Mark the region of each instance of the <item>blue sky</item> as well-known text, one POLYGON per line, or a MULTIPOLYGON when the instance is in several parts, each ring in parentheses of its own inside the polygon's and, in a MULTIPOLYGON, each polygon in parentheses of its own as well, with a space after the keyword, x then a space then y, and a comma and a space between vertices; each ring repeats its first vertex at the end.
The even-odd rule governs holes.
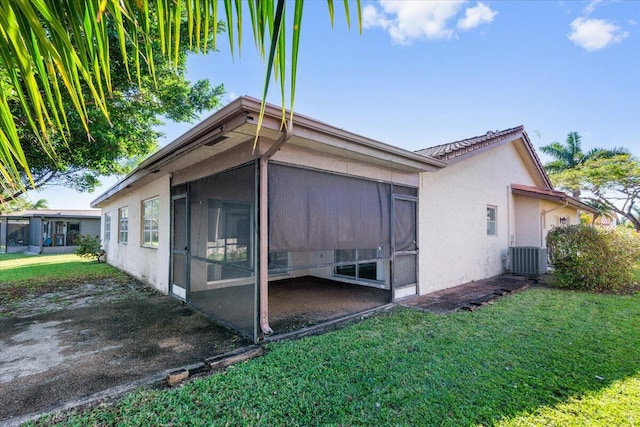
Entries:
MULTIPOLYGON (((410 150, 416 150, 523 124, 536 147, 565 139, 568 131, 580 132, 584 150, 596 147, 626 147, 635 155, 640 155, 640 1, 391 1, 362 1, 364 27, 361 35, 355 26, 348 31, 341 2, 336 2, 336 22, 332 30, 325 1, 309 1, 305 4, 295 106, 297 112, 362 135, 410 150)), ((188 77, 193 80, 208 77, 214 84, 223 83, 227 91, 225 104, 239 95, 261 96, 265 69, 254 48, 251 34, 246 32, 241 57, 231 58, 225 34, 219 39, 220 51, 206 56, 192 56, 188 63, 188 77)), ((104 178, 105 185, 92 194, 80 194, 67 189, 54 189, 30 193, 32 199, 46 198, 51 208, 86 209, 91 201, 116 181, 104 178)), ((160 145, 170 142, 193 125, 169 123, 161 129, 166 134, 160 145)), ((268 101, 280 105, 279 91, 273 85, 268 101)), ((352 10, 352 25, 357 18, 352 10)))

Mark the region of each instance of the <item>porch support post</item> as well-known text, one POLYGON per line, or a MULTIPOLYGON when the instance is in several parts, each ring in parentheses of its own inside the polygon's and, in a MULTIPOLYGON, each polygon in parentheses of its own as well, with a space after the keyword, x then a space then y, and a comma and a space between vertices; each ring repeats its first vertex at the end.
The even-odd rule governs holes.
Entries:
POLYGON ((260 237, 259 238, 259 299, 260 327, 262 332, 266 335, 270 335, 274 331, 269 327, 268 310, 268 158, 261 157, 259 163, 259 226, 260 237))
POLYGON ((268 306, 268 161, 282 146, 292 135, 292 122, 288 122, 284 129, 282 134, 278 140, 259 158, 259 230, 260 234, 259 241, 259 307, 260 327, 262 332, 266 335, 271 335, 273 331, 269 325, 268 306))

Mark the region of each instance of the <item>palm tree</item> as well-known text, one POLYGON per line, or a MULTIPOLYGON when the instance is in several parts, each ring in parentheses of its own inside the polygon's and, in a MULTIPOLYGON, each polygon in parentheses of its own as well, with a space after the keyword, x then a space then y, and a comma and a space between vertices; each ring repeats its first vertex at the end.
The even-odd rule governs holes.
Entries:
POLYGON ((612 149, 596 148, 592 149, 586 153, 582 152, 581 141, 581 136, 576 132, 569 132, 566 141, 564 145, 558 142, 553 142, 545 146, 540 147, 541 151, 555 159, 544 165, 546 171, 550 174, 556 174, 576 167, 591 159, 604 157, 607 158, 622 154, 628 154, 628 150, 616 147, 612 149))
MULTIPOLYGON (((623 154, 629 154, 628 149, 615 147, 611 149, 598 148, 594 148, 585 153, 582 151, 581 142, 581 136, 576 132, 569 132, 566 141, 564 145, 558 142, 553 142, 545 146, 540 147, 542 152, 554 158, 554 159, 544 165, 545 169, 550 175, 559 174, 563 172, 580 166, 589 160, 600 158, 608 158, 623 154)), ((571 191, 573 197, 580 197, 580 189, 575 189, 571 191)), ((606 207, 598 205, 597 209, 601 210, 606 207)), ((604 211, 599 214, 603 215, 604 211)))
POLYGON ((35 203, 24 197, 18 197, 0 205, 0 214, 4 214, 22 211, 25 210, 44 209, 48 209, 48 201, 45 199, 38 199, 35 203))
MULTIPOLYGON (((286 119, 284 113, 286 85, 289 80, 290 108, 293 112, 300 34, 304 0, 251 0, 247 1, 187 0, 1 0, 0 5, 0 192, 12 193, 24 187, 20 178, 21 170, 32 180, 20 141, 18 128, 10 108, 21 108, 34 135, 38 136, 44 155, 52 155, 52 144, 46 139, 47 131, 52 128, 64 136, 68 130, 66 113, 62 107, 62 92, 68 92, 90 138, 91 129, 85 106, 91 103, 97 106, 105 116, 109 116, 105 101, 111 94, 110 49, 120 49, 123 58, 132 57, 136 67, 147 67, 154 76, 153 44, 159 44, 167 58, 177 58, 182 44, 195 44, 198 49, 215 49, 219 14, 226 17, 225 24, 232 53, 242 45, 243 22, 250 23, 256 47, 266 61, 266 69, 263 93, 263 107, 258 122, 260 128, 268 89, 272 74, 280 85, 283 109, 283 124, 286 119), (111 23, 120 40, 117 46, 109 45, 107 22, 111 23), (181 38, 181 17, 187 15, 188 40, 181 38), (293 6, 293 20, 285 20, 285 8, 293 6), (285 41, 287 31, 291 36, 291 51, 288 57, 285 41), (151 27, 159 27, 159 39, 149 37, 151 27), (248 16, 242 13, 246 6, 249 12, 248 16), (83 94, 88 91, 90 95, 86 100, 83 94)), ((334 0, 327 0, 332 25, 334 20, 334 0)), ((344 8, 348 26, 350 22, 349 2, 345 0, 344 8)), ((356 4, 360 29, 362 21, 360 0, 356 4)))

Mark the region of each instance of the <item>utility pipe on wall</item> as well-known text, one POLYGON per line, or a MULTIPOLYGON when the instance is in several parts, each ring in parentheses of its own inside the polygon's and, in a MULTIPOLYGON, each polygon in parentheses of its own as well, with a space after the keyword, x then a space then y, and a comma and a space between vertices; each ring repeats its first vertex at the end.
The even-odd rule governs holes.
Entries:
POLYGON ((284 129, 283 133, 277 141, 259 158, 259 228, 260 232, 259 245, 259 306, 260 328, 265 335, 270 335, 274 331, 270 328, 268 314, 268 161, 282 146, 286 142, 291 138, 293 126, 292 122, 288 122, 284 129))

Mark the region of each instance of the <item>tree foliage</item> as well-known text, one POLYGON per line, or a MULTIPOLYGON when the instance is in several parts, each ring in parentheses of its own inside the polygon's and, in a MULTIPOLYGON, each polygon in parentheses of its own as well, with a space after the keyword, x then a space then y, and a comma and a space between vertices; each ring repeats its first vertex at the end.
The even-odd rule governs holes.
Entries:
POLYGON ((598 158, 606 158, 629 153, 625 148, 615 148, 611 149, 597 148, 592 149, 585 153, 582 149, 581 136, 576 132, 569 132, 564 144, 557 142, 553 142, 545 146, 540 147, 541 151, 555 159, 545 164, 546 171, 550 174, 556 174, 579 166, 590 160, 598 158))
MULTIPOLYGON (((179 63, 180 50, 186 45, 205 52, 215 47, 218 30, 218 15, 224 14, 231 49, 242 44, 243 23, 248 19, 242 13, 245 3, 240 1, 194 0, 3 0, 0 4, 0 66, 7 72, 0 75, 0 192, 12 194, 24 188, 21 171, 33 182, 19 130, 22 126, 31 130, 33 142, 44 155, 56 155, 58 146, 49 137, 52 128, 63 143, 72 141, 70 123, 80 124, 88 135, 92 135, 94 114, 98 112, 113 123, 119 118, 111 116, 108 100, 114 94, 113 79, 122 74, 141 85, 141 70, 145 69, 156 84, 158 68, 156 64, 161 58, 175 65, 179 63), (115 70, 112 66, 116 50, 123 59, 124 70, 115 70), (13 115, 12 100, 20 106, 22 123, 13 115), (153 48, 157 45, 160 51, 159 56, 153 48)), ((266 72, 263 96, 263 108, 272 73, 280 83, 284 121, 285 87, 290 84, 290 107, 293 111, 303 0, 295 0, 292 20, 285 20, 286 0, 249 0, 247 4, 255 45, 266 60, 266 72), (292 34, 290 57, 285 42, 286 33, 292 34), (290 74, 285 76, 289 64, 290 74)), ((334 16, 334 0, 328 0, 328 8, 332 24, 334 16)), ((349 25, 349 1, 344 1, 345 14, 349 25)), ((359 23, 361 19, 360 0, 356 1, 359 23)), ((260 126, 264 109, 258 121, 260 126)))
POLYGON ((622 228, 615 230, 604 230, 582 225, 554 227, 547 235, 547 244, 551 262, 554 268, 552 283, 556 286, 590 291, 622 293, 636 290, 638 284, 634 283, 636 266, 640 260, 640 237, 633 231, 622 228))
POLYGON ((48 203, 46 199, 40 199, 35 202, 31 202, 31 201, 24 197, 19 197, 0 205, 0 214, 3 214, 17 212, 25 210, 44 209, 48 209, 48 203))
POLYGON ((86 258, 93 259, 100 263, 101 258, 105 255, 105 251, 101 247, 100 238, 96 236, 86 235, 79 235, 75 237, 74 245, 78 246, 74 251, 76 255, 86 258))
POLYGON ((601 206, 625 218, 632 223, 636 231, 640 231, 640 216, 637 208, 640 201, 640 161, 628 154, 611 157, 600 157, 589 160, 577 167, 551 176, 553 183, 560 188, 571 191, 582 190, 582 199, 601 206))
MULTIPOLYGON (((173 62, 161 54, 161 46, 156 42, 150 50, 157 56, 153 76, 147 67, 136 69, 134 58, 122 56, 117 44, 116 31, 108 24, 111 67, 111 95, 104 100, 110 115, 108 119, 95 104, 88 105, 86 110, 92 134, 88 137, 80 116, 74 109, 72 97, 67 93, 62 93, 61 102, 63 110, 67 112, 68 134, 62 135, 53 127, 45 133, 52 151, 50 156, 43 155, 38 135, 34 134, 17 99, 10 99, 11 112, 20 124, 17 129, 25 157, 30 167, 33 189, 48 185, 60 185, 80 191, 92 191, 99 183, 99 176, 126 174, 134 165, 128 160, 143 158, 157 148, 157 139, 161 134, 153 129, 161 123, 160 116, 177 122, 192 121, 202 112, 218 107, 224 89, 222 85, 212 87, 208 80, 201 80, 192 84, 186 78, 186 56, 192 52, 184 43, 173 62), (127 68, 133 79, 128 78, 127 68)), ((25 170, 19 167, 22 186, 3 196, 6 201, 20 196, 29 183, 29 177, 25 170)), ((158 28, 152 27, 150 35, 157 36, 158 28)), ((83 96, 89 98, 87 87, 83 85, 83 96)))

